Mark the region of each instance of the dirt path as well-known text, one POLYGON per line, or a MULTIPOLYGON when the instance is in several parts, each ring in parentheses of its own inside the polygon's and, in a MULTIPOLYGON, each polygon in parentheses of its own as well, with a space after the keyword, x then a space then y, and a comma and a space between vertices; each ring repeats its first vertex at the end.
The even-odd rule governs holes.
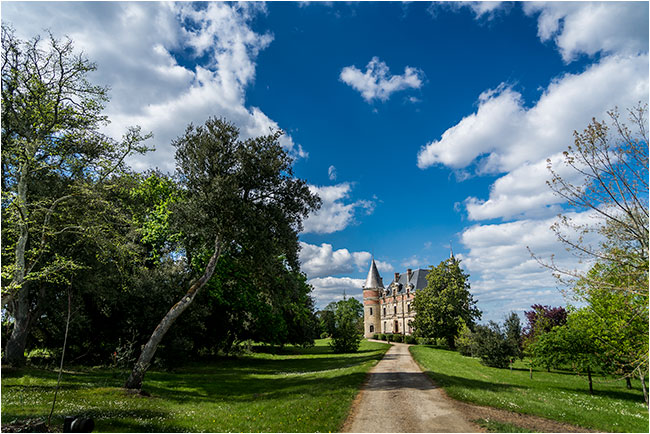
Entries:
POLYGON ((353 405, 352 410, 342 429, 343 432, 482 432, 481 428, 472 423, 468 419, 420 369, 411 356, 407 345, 397 343, 392 346, 381 361, 370 371, 369 378, 353 405))

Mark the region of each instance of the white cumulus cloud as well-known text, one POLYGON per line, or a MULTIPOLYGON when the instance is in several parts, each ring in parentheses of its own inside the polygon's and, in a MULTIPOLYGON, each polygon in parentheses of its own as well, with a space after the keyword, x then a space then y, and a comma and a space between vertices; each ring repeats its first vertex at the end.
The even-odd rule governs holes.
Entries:
POLYGON ((369 103, 376 99, 384 101, 389 99, 391 94, 398 91, 410 88, 419 89, 423 84, 424 73, 417 68, 406 66, 403 75, 391 75, 388 66, 377 57, 373 57, 367 65, 365 73, 354 66, 347 66, 343 68, 339 79, 361 93, 362 97, 369 103))
POLYGON ((570 62, 580 54, 594 55, 598 53, 635 55, 648 50, 648 2, 523 2, 524 13, 532 16, 538 14, 538 35, 542 41, 554 40, 565 62, 570 62))
MULTIPOLYGON (((300 242, 301 249, 299 257, 301 264, 301 269, 307 274, 308 278, 312 278, 357 272, 367 272, 369 268, 372 256, 371 253, 363 251, 359 252, 351 252, 345 248, 334 250, 332 245, 327 243, 323 243, 319 246, 310 244, 304 242, 300 242)), ((392 265, 386 262, 375 260, 380 271, 385 272, 391 272, 393 268, 392 265)))
MULTIPOLYGON (((229 4, 217 2, 206 3, 199 7, 191 3, 117 2, 79 3, 46 2, 42 3, 3 3, 3 21, 11 23, 20 37, 28 39, 49 28, 56 37, 69 36, 80 51, 97 64, 98 70, 90 77, 92 82, 110 86, 110 101, 105 110, 112 122, 106 130, 107 134, 119 139, 128 125, 141 125, 144 131, 153 131, 156 151, 130 161, 137 170, 158 166, 165 171, 174 168, 174 150, 169 143, 182 134, 189 123, 202 124, 209 116, 221 116, 235 123, 244 137, 268 134, 270 129, 278 130, 280 126, 258 108, 246 106, 246 88, 255 80, 256 56, 274 40, 270 33, 256 33, 249 24, 257 15, 265 13, 265 5, 258 3, 229 4), (184 57, 192 62, 180 62, 184 57), (196 66, 185 66, 196 61, 196 66)), ((298 157, 307 155, 288 135, 280 139, 283 147, 298 157)))
MULTIPOLYGON (((462 233, 461 241, 468 253, 459 256, 462 260, 462 264, 471 276, 472 292, 479 301, 479 306, 484 312, 484 319, 501 320, 499 313, 513 310, 518 311, 529 310, 530 306, 536 303, 564 305, 565 301, 556 280, 549 269, 543 267, 531 256, 530 251, 547 264, 552 260, 561 268, 567 270, 586 270, 590 264, 586 262, 582 262, 560 244, 550 227, 557 219, 553 217, 542 219, 523 219, 507 223, 471 226, 462 233)), ((593 211, 564 213, 576 223, 594 226, 600 222, 598 215, 593 211)), ((583 241, 596 247, 599 237, 594 233, 588 233, 583 241)), ((563 232, 575 241, 579 234, 563 232)))
POLYGON ((648 54, 630 57, 610 56, 579 74, 565 74, 553 80, 533 107, 526 109, 520 93, 505 85, 483 92, 479 97, 477 111, 465 117, 456 125, 445 131, 439 140, 435 140, 422 147, 417 157, 418 167, 423 169, 436 164, 442 164, 457 169, 464 168, 477 161, 477 172, 495 173, 511 171, 526 163, 533 163, 565 149, 573 142, 572 134, 574 130, 583 130, 594 116, 600 119, 606 118, 606 111, 615 107, 631 107, 641 100, 647 100, 648 90, 648 54))
POLYGON ((348 277, 331 277, 327 277, 311 279, 307 281, 315 288, 311 295, 315 300, 317 308, 323 308, 332 301, 342 300, 345 295, 348 299, 353 297, 362 302, 362 286, 365 282, 364 279, 356 279, 348 277))
POLYGON ((304 226, 303 233, 323 233, 321 234, 336 232, 344 229, 355 222, 355 215, 358 209, 363 209, 368 214, 372 213, 374 209, 374 201, 362 200, 347 203, 343 202, 349 197, 352 187, 349 183, 342 183, 332 186, 309 186, 311 192, 316 194, 322 199, 322 205, 319 210, 309 215, 304 221, 303 226, 304 226))

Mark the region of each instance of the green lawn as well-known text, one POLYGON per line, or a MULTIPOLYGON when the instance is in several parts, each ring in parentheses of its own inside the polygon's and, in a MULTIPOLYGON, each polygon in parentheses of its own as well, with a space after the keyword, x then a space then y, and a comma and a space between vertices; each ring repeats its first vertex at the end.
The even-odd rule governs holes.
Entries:
MULTIPOLYGON (((64 374, 57 401, 54 423, 62 426, 63 416, 84 414, 95 418, 96 431, 113 432, 316 432, 337 431, 341 426, 367 372, 384 354, 389 345, 363 341, 359 353, 338 355, 332 354, 325 340, 318 340, 315 347, 304 350, 289 347, 289 355, 257 354, 207 363, 194 364, 172 372, 152 371, 147 374, 143 388, 153 396, 147 397, 125 394, 121 387, 128 373, 123 370, 102 368, 73 370, 64 374)), ((28 368, 18 370, 2 369, 2 423, 8 423, 16 419, 48 417, 57 374, 52 371, 28 368)))
POLYGON ((633 390, 627 389, 623 380, 599 377, 594 378, 594 396, 590 395, 586 378, 577 376, 569 372, 550 372, 535 370, 531 381, 527 364, 516 362, 513 370, 492 368, 481 365, 478 359, 463 356, 456 352, 423 346, 411 346, 411 353, 431 378, 453 398, 463 401, 515 411, 521 413, 532 414, 597 430, 617 432, 648 432, 648 408, 644 405, 640 381, 632 381, 633 390))

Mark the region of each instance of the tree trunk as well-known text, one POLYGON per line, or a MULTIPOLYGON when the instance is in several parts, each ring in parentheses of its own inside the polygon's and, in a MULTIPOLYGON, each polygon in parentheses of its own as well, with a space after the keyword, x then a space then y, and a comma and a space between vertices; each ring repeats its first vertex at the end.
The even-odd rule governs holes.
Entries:
POLYGON ((15 367, 24 365, 25 361, 24 352, 30 326, 28 291, 28 285, 25 281, 25 252, 29 236, 27 201, 27 181, 29 170, 28 163, 24 162, 20 167, 16 201, 15 205, 19 212, 18 220, 19 234, 14 251, 15 257, 13 275, 7 297, 3 296, 2 305, 9 305, 9 314, 14 318, 14 327, 5 348, 5 359, 8 364, 15 367))
POLYGON ((591 370, 589 366, 587 369, 587 370, 589 386, 589 391, 592 396, 593 394, 593 388, 591 370))
POLYGON ((221 250, 221 244, 218 237, 215 240, 214 252, 207 265, 203 276, 196 281, 190 288, 183 298, 173 306, 163 318, 153 332, 147 343, 143 347, 141 354, 124 386, 126 389, 141 389, 144 376, 155 354, 157 347, 173 323, 189 306, 193 301, 198 292, 213 275, 221 250))
POLYGON ((25 358, 24 354, 27 338, 29 334, 30 324, 30 316, 27 290, 28 290, 26 282, 20 290, 17 298, 12 301, 12 307, 11 311, 14 321, 12 332, 7 342, 5 349, 5 360, 8 365, 15 367, 19 367, 25 365, 25 358))
POLYGON ((626 385, 627 389, 632 389, 632 386, 630 377, 626 377, 626 385))
POLYGON ((638 367, 639 375, 639 377, 641 381, 642 388, 644 399, 646 406, 648 406, 648 397, 645 380, 645 376, 643 375, 643 371, 642 367, 638 367))

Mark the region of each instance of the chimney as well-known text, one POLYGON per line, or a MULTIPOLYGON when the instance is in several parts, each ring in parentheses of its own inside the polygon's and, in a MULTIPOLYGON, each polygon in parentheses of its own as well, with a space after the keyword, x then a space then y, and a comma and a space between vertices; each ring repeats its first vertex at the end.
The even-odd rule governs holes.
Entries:
POLYGON ((412 275, 412 269, 408 268, 407 271, 407 283, 410 282, 412 275))
POLYGON ((394 279, 395 282, 399 282, 398 281, 400 277, 400 273, 396 272, 394 274, 395 278, 394 279))

